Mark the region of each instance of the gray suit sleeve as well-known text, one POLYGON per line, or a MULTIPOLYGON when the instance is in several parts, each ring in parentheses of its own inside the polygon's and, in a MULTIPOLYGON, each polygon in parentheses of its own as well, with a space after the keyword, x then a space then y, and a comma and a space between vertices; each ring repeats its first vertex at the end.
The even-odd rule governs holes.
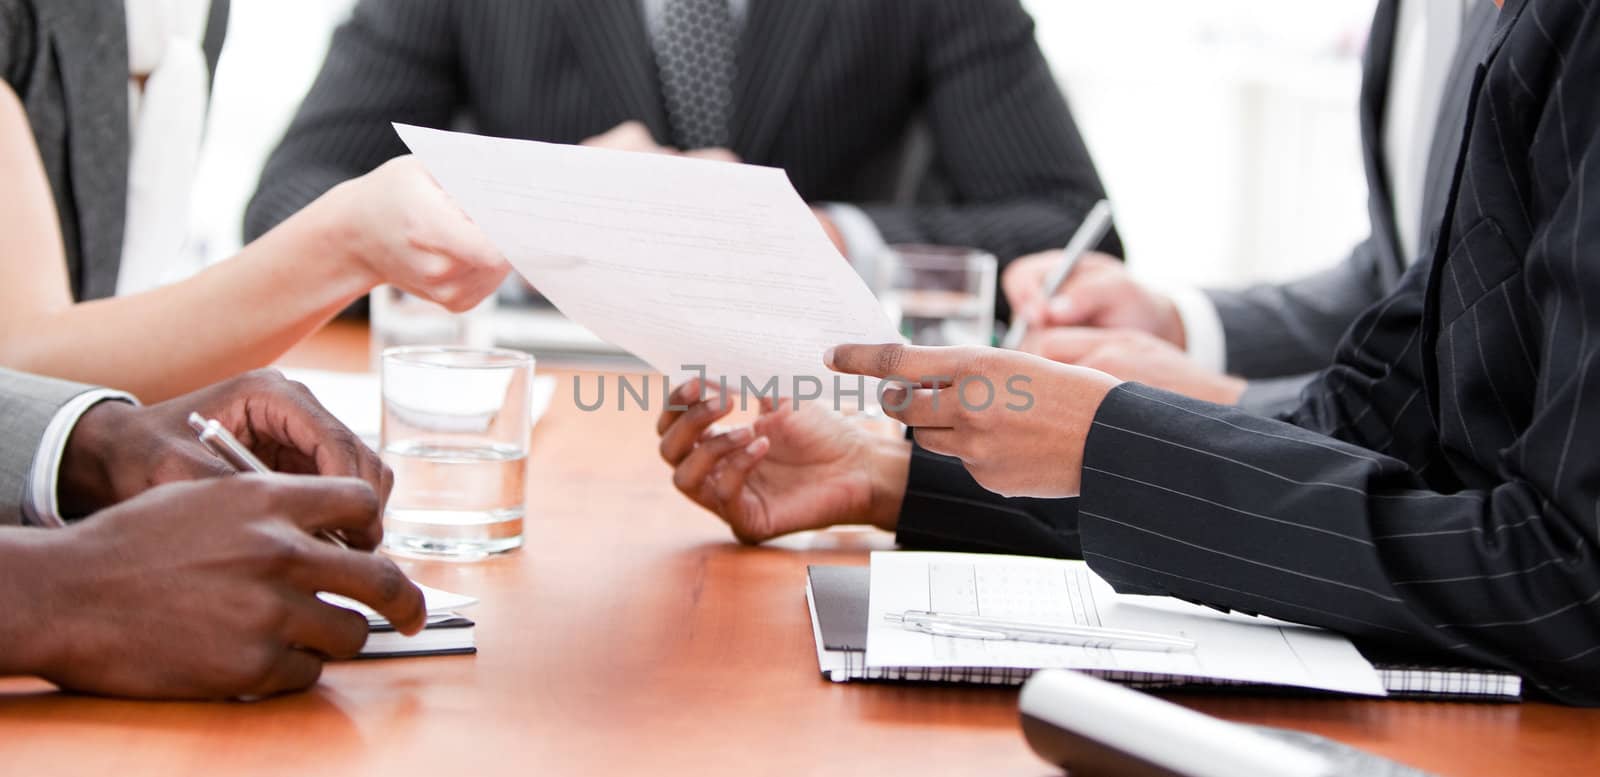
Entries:
POLYGON ((87 386, 0 369, 0 525, 16 525, 21 523, 22 507, 33 462, 44 433, 57 412, 75 397, 91 389, 87 386))
MULTIPOLYGON (((1303 375, 1325 368, 1333 361, 1339 342, 1361 313, 1387 295, 1379 268, 1379 254, 1370 239, 1358 245, 1344 262, 1318 273, 1286 283, 1260 285, 1238 291, 1212 290, 1206 292, 1217 308, 1225 331, 1227 371, 1251 380, 1303 375)), ((1263 387, 1263 398, 1281 398, 1284 387, 1263 387)), ((1303 381, 1293 390, 1297 396, 1303 381)))
POLYGON ((270 155, 245 216, 245 240, 256 239, 340 183, 361 176, 407 151, 390 124, 394 122, 445 128, 458 110, 459 96, 453 3, 434 0, 361 0, 349 21, 335 32, 325 64, 277 149, 270 155))
MULTIPOLYGON (((1033 21, 1015 0, 953 0, 928 6, 926 44, 927 118, 942 173, 951 189, 952 205, 863 206, 888 242, 984 246, 1006 262, 1020 255, 1063 245, 1096 201, 1104 196, 1104 189, 1058 85, 1035 40, 1033 21)), ((1101 247, 1120 254, 1120 244, 1113 235, 1101 247)))

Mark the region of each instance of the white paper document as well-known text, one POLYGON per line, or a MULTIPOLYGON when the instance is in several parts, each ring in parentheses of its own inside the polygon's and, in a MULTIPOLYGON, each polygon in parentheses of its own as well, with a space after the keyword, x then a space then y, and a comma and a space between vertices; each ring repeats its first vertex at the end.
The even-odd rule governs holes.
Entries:
POLYGON ((1052 668, 1159 673, 1199 678, 1254 682, 1378 696, 1386 695, 1379 674, 1343 635, 1275 620, 1220 612, 1167 597, 1122 596, 1081 561, 967 554, 876 552, 872 555, 866 666, 872 667, 982 667, 1039 669, 1052 668), (1162 652, 936 636, 888 622, 884 615, 909 610, 996 617, 1064 625, 1092 626, 1157 633, 1186 638, 1198 644, 1194 651, 1162 652))
MULTIPOLYGON (((673 378, 693 376, 700 365, 713 383, 725 376, 735 392, 745 379, 761 390, 774 378, 782 395, 832 397, 835 377, 822 366, 823 351, 837 344, 898 342, 902 340, 865 284, 837 252, 782 170, 677 157, 494 138, 396 125, 401 137, 447 192, 485 232, 519 272, 567 316, 673 378)), ((842 386, 849 391, 862 385, 849 377, 842 386)))

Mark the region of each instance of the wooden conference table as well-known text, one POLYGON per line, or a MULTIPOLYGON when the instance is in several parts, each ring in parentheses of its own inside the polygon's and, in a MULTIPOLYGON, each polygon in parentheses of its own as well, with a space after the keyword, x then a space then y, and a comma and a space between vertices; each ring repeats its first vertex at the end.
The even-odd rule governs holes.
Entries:
MULTIPOLYGON (((415 776, 569 774, 905 774, 1046 775, 1052 771, 1029 752, 1017 731, 1015 690, 830 684, 819 677, 802 587, 808 563, 864 564, 868 548, 889 546, 886 535, 834 531, 761 548, 738 547, 720 522, 677 495, 657 454, 651 416, 641 411, 581 413, 571 399, 573 373, 545 370, 562 378, 553 406, 534 433, 526 548, 482 564, 403 563, 415 578, 435 586, 478 595, 478 656, 333 664, 309 693, 249 704, 138 703, 63 696, 32 680, 0 681, 0 774, 270 774, 415 776)), ((1446 775, 1561 775, 1589 773, 1600 765, 1600 713, 1539 704, 1504 705, 1177 696, 1185 704, 1227 718, 1314 731, 1446 775)), ((288 365, 361 370, 366 358, 365 328, 336 324, 288 356, 288 365)))

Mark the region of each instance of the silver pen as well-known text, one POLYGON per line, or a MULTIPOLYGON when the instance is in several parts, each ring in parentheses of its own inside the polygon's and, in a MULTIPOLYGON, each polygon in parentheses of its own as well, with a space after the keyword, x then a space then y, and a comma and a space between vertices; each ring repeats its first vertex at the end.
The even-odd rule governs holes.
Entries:
MULTIPOLYGON (((196 432, 200 442, 239 472, 272 473, 270 469, 219 422, 213 419, 207 419, 196 413, 191 413, 187 420, 189 426, 196 432)), ((318 536, 342 548, 348 549, 348 544, 337 533, 321 531, 318 536)))
MULTIPOLYGON (((1063 252, 1063 258, 1046 279, 1042 287, 1043 298, 1047 300, 1058 292, 1083 258, 1103 240, 1112 225, 1112 208, 1108 200, 1102 199, 1095 204, 1068 242, 1063 252)), ((1027 320, 1016 320, 1008 330, 1001 347, 1014 351, 1021 346, 1029 328, 1027 320)))
POLYGON ((1193 640, 1157 633, 1089 626, 1040 623, 982 616, 948 614, 924 611, 910 610, 900 613, 887 613, 884 618, 889 622, 936 636, 970 639, 1029 642, 1097 648, 1174 652, 1194 651, 1197 646, 1193 640))

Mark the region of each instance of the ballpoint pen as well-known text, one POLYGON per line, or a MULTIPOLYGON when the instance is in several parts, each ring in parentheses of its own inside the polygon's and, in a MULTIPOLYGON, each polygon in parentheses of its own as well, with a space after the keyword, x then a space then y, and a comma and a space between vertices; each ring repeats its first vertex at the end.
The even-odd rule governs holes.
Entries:
POLYGON ((937 636, 971 639, 1029 642, 1099 648, 1173 652, 1195 650, 1196 643, 1189 639, 1156 633, 1088 626, 1029 622, 1000 618, 910 610, 900 613, 886 613, 885 620, 908 628, 937 636))
MULTIPOLYGON (((1046 300, 1058 292, 1085 255, 1102 241, 1112 225, 1112 211, 1110 201, 1102 199, 1095 204, 1064 248, 1062 261, 1054 267, 1042 286, 1042 298, 1046 300)), ((1028 331, 1028 321, 1019 319, 1011 325, 1002 344, 1005 349, 1014 350, 1020 347, 1028 331)))
MULTIPOLYGON (((199 439, 209 449, 240 472, 269 473, 273 472, 264 463, 217 421, 213 419, 207 419, 196 413, 191 413, 187 420, 189 426, 196 432, 199 439)), ((348 549, 348 544, 337 533, 321 531, 318 536, 342 548, 348 549)))

